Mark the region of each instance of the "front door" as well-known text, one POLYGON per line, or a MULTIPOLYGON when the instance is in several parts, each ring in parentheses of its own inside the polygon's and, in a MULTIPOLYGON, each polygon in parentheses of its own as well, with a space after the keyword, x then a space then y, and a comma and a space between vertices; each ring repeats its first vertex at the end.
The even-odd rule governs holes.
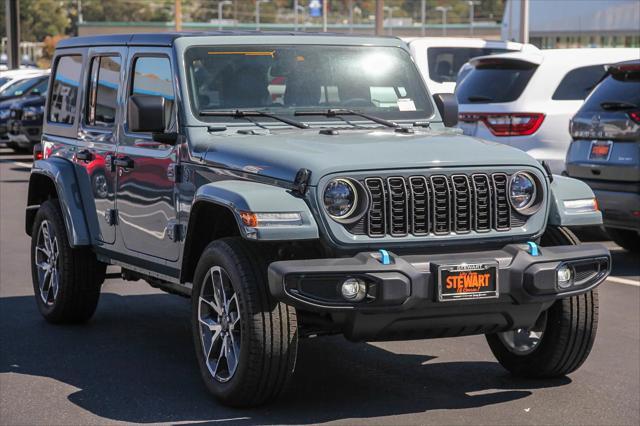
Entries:
POLYGON ((110 162, 116 151, 118 131, 116 124, 119 120, 118 114, 122 114, 117 107, 121 95, 120 82, 124 76, 124 64, 126 60, 126 48, 114 48, 95 48, 89 50, 88 63, 89 72, 86 76, 86 91, 82 106, 78 140, 80 144, 75 149, 74 160, 86 173, 86 181, 91 185, 91 191, 87 191, 92 199, 96 214, 93 225, 98 231, 97 239, 108 244, 115 242, 115 194, 116 176, 111 167, 110 162))
MULTIPOLYGON (((129 250, 168 260, 177 260, 179 255, 179 245, 177 241, 176 198, 174 178, 177 152, 174 146, 154 141, 150 133, 134 133, 129 130, 125 119, 123 123, 114 170, 117 174, 117 198, 118 226, 125 245, 129 250)), ((166 119, 168 131, 176 131, 175 89, 170 51, 163 49, 151 50, 147 48, 142 51, 130 47, 129 52, 128 83, 124 106, 126 113, 129 94, 141 94, 162 96, 169 106, 166 119)))

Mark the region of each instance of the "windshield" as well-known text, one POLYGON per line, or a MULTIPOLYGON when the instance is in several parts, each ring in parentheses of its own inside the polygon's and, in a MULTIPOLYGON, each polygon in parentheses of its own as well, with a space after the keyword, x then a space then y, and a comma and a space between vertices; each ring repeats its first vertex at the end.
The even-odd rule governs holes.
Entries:
MULTIPOLYGON (((186 62, 191 102, 195 114, 205 121, 230 121, 229 117, 202 115, 203 111, 226 111, 240 109, 265 111, 275 114, 293 116, 295 112, 325 109, 350 109, 389 119, 405 119, 412 120, 428 118, 433 112, 426 89, 408 53, 401 49, 392 47, 298 46, 240 46, 192 47, 186 53, 186 62)), ((304 121, 327 120, 322 116, 306 116, 304 121)))
POLYGON ((427 57, 430 79, 439 83, 456 81, 458 72, 462 66, 471 59, 475 57, 508 52, 510 51, 505 48, 480 48, 458 47, 431 47, 427 49, 427 57))
POLYGON ((12 84, 6 88, 1 92, 0 91, 0 96, 7 97, 21 96, 29 90, 33 86, 40 81, 40 78, 32 78, 20 80, 12 84))

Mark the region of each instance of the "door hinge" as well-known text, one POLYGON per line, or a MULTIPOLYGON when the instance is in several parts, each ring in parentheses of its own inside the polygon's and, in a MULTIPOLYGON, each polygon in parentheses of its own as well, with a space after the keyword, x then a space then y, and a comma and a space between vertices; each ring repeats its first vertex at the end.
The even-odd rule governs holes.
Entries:
POLYGON ((104 214, 104 218, 106 222, 109 226, 113 226, 117 224, 118 214, 116 209, 107 209, 104 214))
POLYGON ((177 242, 182 241, 183 233, 182 225, 179 224, 174 222, 175 221, 170 221, 167 226, 166 230, 167 236, 171 241, 177 242))

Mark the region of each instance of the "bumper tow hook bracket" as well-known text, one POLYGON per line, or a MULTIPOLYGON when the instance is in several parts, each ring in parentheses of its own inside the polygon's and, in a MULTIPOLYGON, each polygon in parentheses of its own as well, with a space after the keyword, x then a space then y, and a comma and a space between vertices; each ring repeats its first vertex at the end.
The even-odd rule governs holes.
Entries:
POLYGON ((380 257, 379 261, 384 265, 388 265, 392 264, 390 255, 388 251, 383 249, 380 249, 379 251, 380 257))
POLYGON ((530 255, 536 257, 536 256, 540 256, 539 246, 534 242, 527 242, 528 246, 528 251, 530 255))

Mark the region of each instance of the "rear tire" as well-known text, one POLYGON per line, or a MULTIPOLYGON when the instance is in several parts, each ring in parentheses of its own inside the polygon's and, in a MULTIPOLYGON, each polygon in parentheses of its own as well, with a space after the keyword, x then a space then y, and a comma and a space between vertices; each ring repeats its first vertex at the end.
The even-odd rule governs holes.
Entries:
POLYGON ((96 309, 106 268, 105 264, 97 261, 95 254, 87 247, 72 248, 69 244, 60 206, 57 200, 52 199, 44 202, 40 207, 36 215, 32 231, 31 252, 32 280, 38 309, 46 320, 53 323, 81 323, 90 319, 96 309))
MULTIPOLYGON (((487 335, 486 337, 491 350, 501 365, 514 375, 523 377, 542 378, 562 377, 578 369, 588 357, 596 336, 598 320, 598 299, 597 288, 586 293, 558 300, 545 312, 531 329, 519 329, 520 333, 506 332, 487 335), (529 340, 518 340, 518 335, 526 335, 528 331, 530 335, 529 340), (533 342, 529 344, 521 342, 533 342)), ((542 238, 541 245, 574 245, 580 242, 569 229, 558 227, 549 227, 542 238)))
POLYGON ((297 322, 295 309, 272 299, 268 291, 267 278, 267 265, 264 254, 258 252, 256 245, 238 238, 225 238, 210 243, 203 252, 196 268, 192 296, 192 329, 197 359, 202 377, 210 393, 225 405, 237 407, 257 406, 277 397, 284 388, 294 369, 297 349, 297 322))
POLYGON ((640 235, 637 231, 631 230, 627 230, 615 228, 606 228, 607 233, 612 240, 617 244, 627 250, 631 252, 636 252, 640 251, 640 235))

